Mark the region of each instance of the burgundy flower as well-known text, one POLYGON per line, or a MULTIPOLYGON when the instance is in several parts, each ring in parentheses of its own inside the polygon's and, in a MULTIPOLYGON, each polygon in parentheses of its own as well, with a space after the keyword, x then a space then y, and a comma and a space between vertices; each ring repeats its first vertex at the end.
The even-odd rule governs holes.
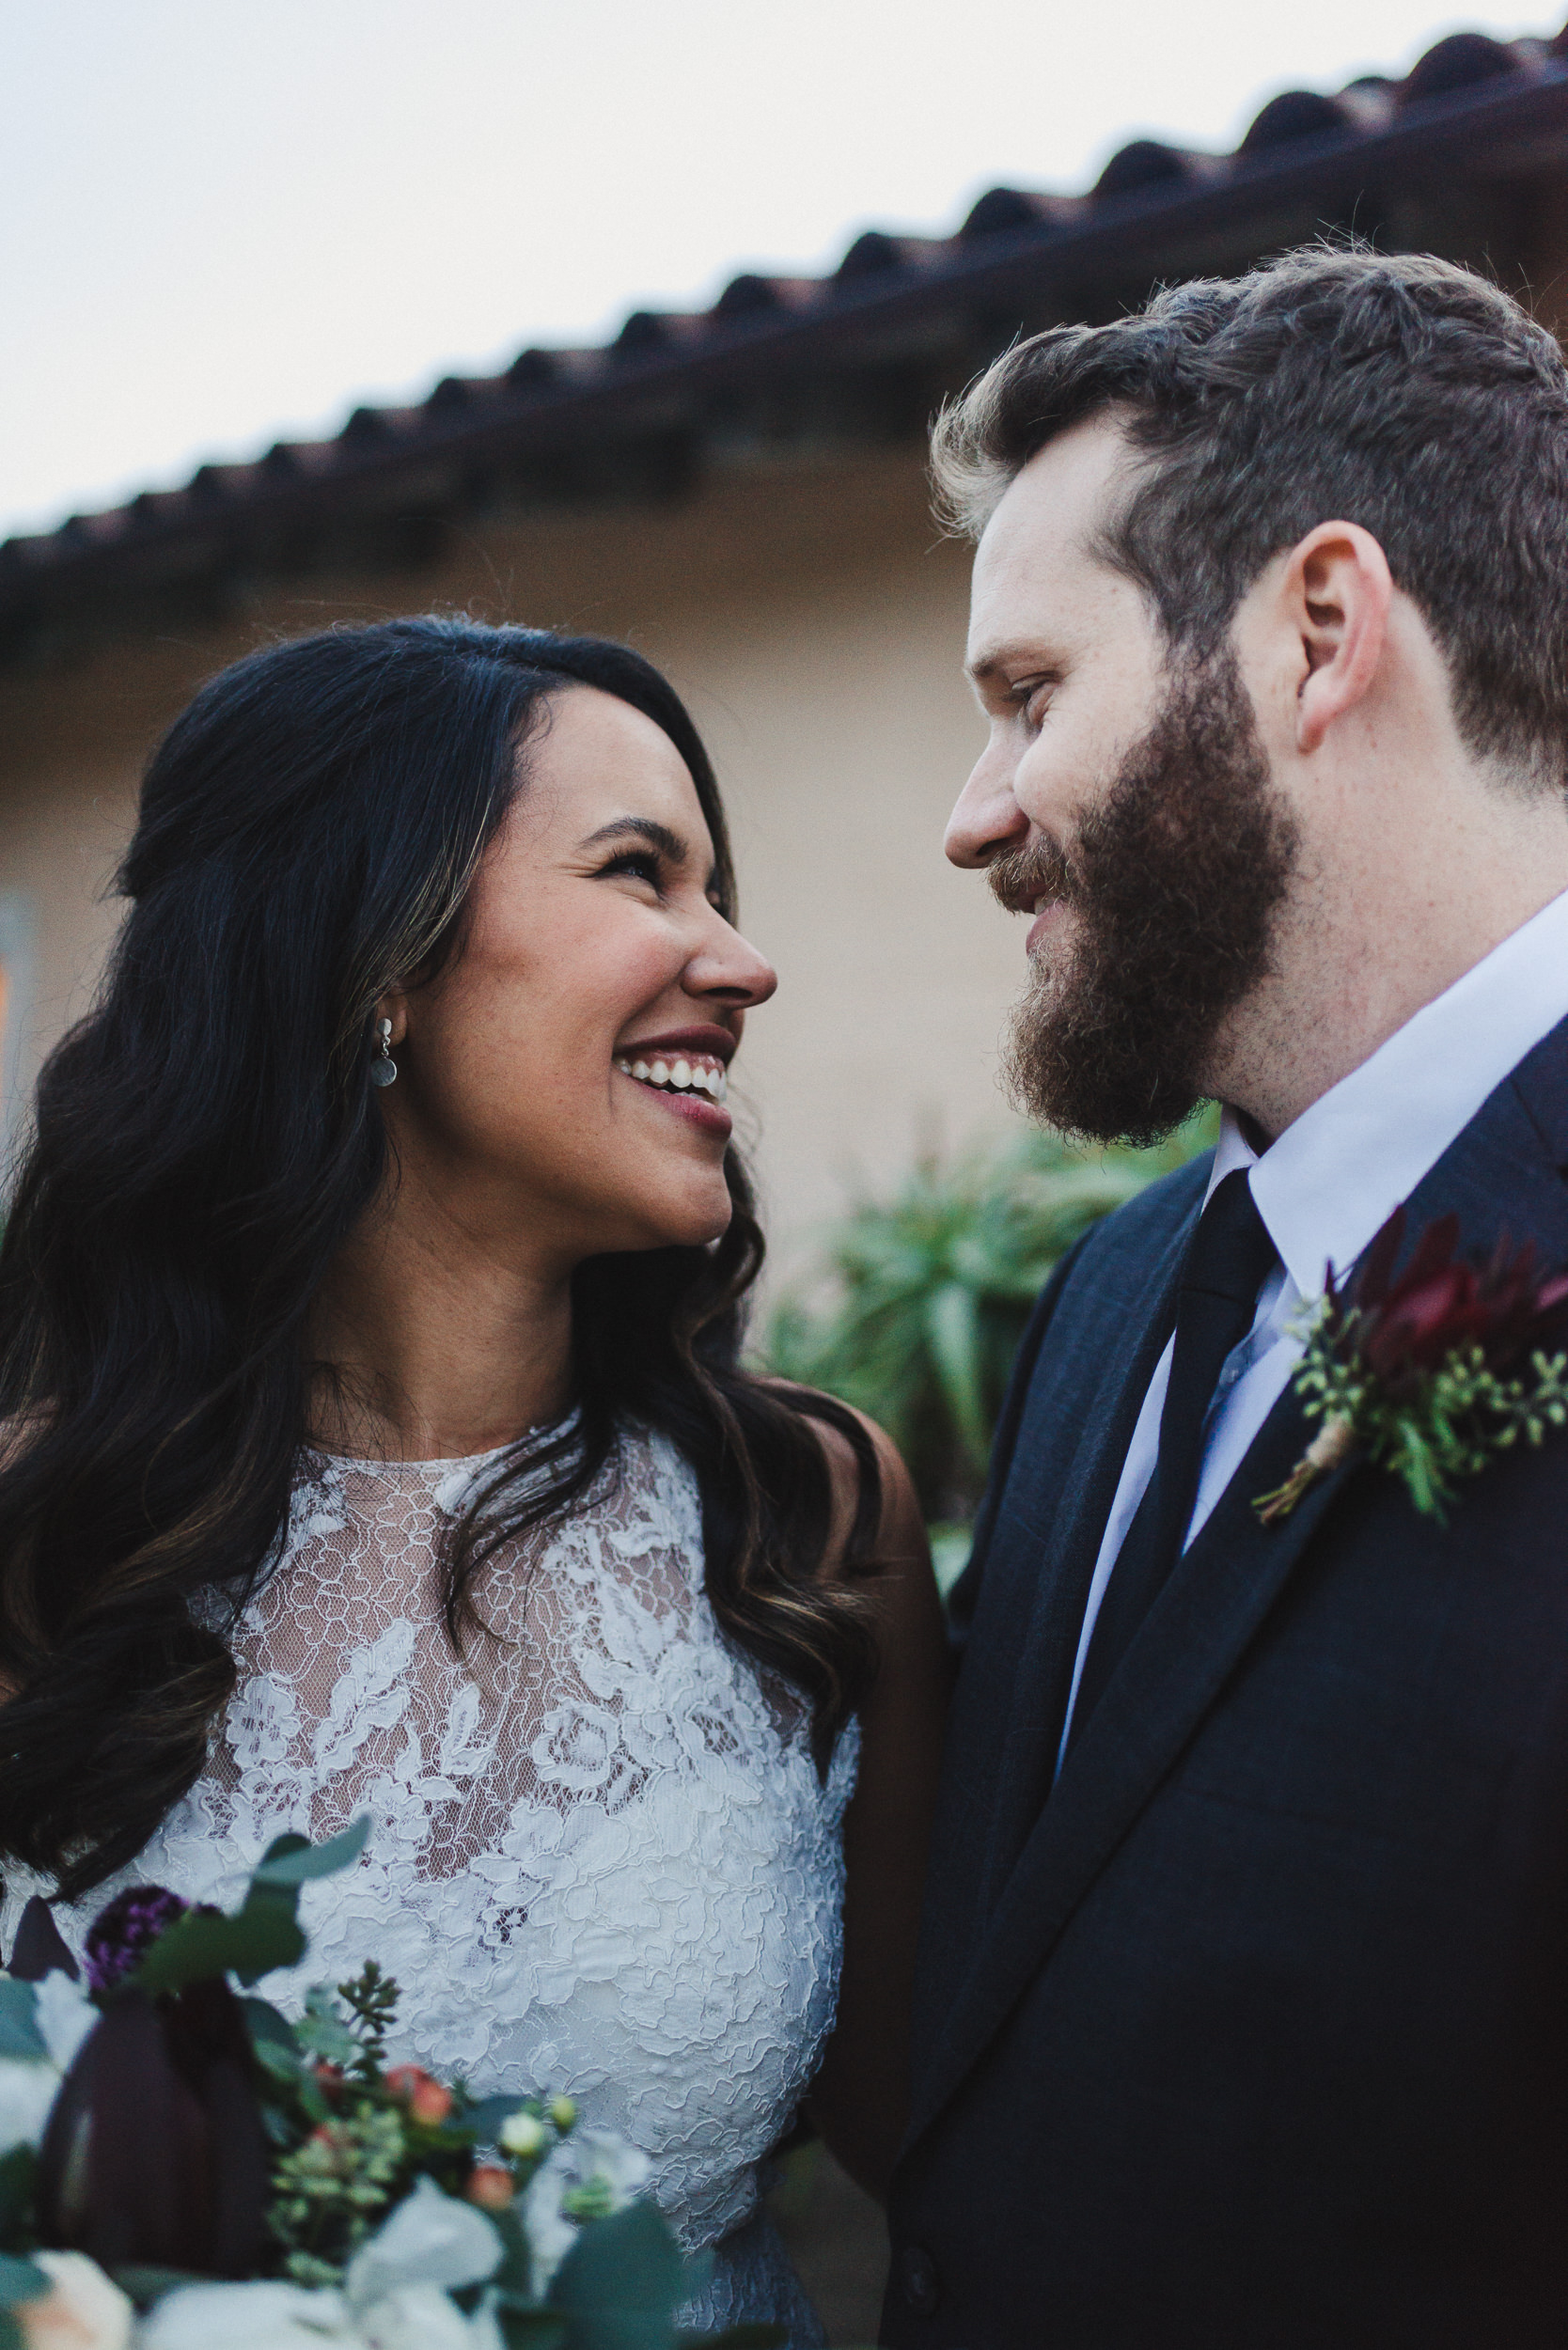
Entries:
POLYGON ((1568 1392, 1560 1343, 1568 1333, 1568 1271, 1538 1276, 1533 1243, 1513 1250, 1504 1231, 1484 1264, 1459 1257, 1460 1219, 1451 1214, 1426 1227, 1398 1278, 1394 1275, 1406 1227, 1402 1208, 1377 1232, 1356 1277, 1341 1284, 1328 1265, 1323 1312, 1308 1334, 1305 1355, 1294 1383, 1321 1427, 1283 1483, 1253 1500, 1262 1525, 1287 1516, 1313 1485, 1360 1456, 1388 1465, 1403 1479, 1419 1511, 1444 1523, 1456 1482, 1522 1438, 1533 1447, 1568 1423, 1568 1392), (1437 1383, 1452 1366, 1447 1387, 1437 1383))
POLYGON ((185 1914, 191 1904, 162 1887, 147 1886, 128 1888, 106 1905, 87 1933, 84 1952, 88 1988, 99 1998, 116 1988, 134 1971, 148 1949, 170 1924, 185 1914))
POLYGON ((1533 1243, 1513 1251, 1505 1231, 1488 1261, 1480 1267, 1458 1256, 1459 1218, 1450 1214, 1425 1228, 1402 1275, 1392 1277, 1405 1228, 1404 1211, 1399 1208, 1376 1236, 1357 1275, 1345 1289, 1336 1287, 1329 1268, 1331 1324, 1341 1353, 1347 1346, 1392 1402, 1409 1402, 1454 1352, 1466 1355, 1479 1346, 1488 1369, 1500 1377, 1562 1335, 1568 1327, 1568 1273, 1538 1279, 1533 1243))
POLYGON ((262 2248, 268 2185, 267 2149, 253 2081, 253 2061, 243 2013, 226 1982, 214 1978, 154 1998, 132 1990, 114 1996, 69 2070, 54 2105, 39 2152, 37 2201, 39 2233, 45 2246, 84 2251, 102 2264, 144 2264, 231 2278, 251 2273, 262 2248))

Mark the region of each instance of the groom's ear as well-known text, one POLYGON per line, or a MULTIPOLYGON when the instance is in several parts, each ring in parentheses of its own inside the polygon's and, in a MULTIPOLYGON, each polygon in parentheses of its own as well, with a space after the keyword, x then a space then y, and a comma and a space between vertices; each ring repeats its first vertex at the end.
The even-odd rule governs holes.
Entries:
POLYGON ((1278 584, 1288 623, 1300 647, 1295 717, 1296 748, 1305 755, 1317 750, 1334 721, 1364 697, 1380 669, 1386 649, 1393 586, 1386 556, 1378 541, 1361 526, 1341 521, 1318 525, 1289 554, 1278 584))

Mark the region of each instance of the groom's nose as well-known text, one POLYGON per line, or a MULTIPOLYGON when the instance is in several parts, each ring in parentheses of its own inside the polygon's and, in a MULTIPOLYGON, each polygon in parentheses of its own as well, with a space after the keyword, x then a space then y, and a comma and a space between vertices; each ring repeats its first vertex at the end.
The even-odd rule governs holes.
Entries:
POLYGON ((1014 796, 1011 769, 1002 744, 989 744, 977 762, 949 817, 944 842, 945 854, 955 865, 967 870, 984 870, 1001 851, 1021 846, 1029 832, 1029 822, 1014 796))

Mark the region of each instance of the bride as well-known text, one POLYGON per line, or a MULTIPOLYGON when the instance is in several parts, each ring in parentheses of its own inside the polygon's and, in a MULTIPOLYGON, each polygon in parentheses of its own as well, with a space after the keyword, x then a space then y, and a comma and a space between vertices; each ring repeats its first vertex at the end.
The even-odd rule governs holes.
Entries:
POLYGON ((280 1831, 324 1837, 368 1811, 374 1833, 356 1869, 308 1891, 309 1977, 341 1980, 374 1956, 401 1984, 402 2055, 482 2091, 563 2091, 652 2157, 659 2200, 688 2248, 715 2247, 711 2280, 683 2322, 781 2321, 798 2345, 823 2336, 759 2201, 758 2167, 803 2106, 855 2176, 880 2190, 901 2133, 912 1949, 947 1680, 937 1606, 913 1491, 892 1449, 842 1406, 741 1367, 742 1309, 762 1249, 724 1096, 747 1011, 774 993, 775 974, 734 928, 730 857, 711 764, 673 689, 635 653, 609 642, 419 619, 330 632, 244 659, 203 689, 153 756, 120 885, 131 904, 99 1003, 48 1062, 0 1258, 0 1405, 14 1437, 0 1477, 0 1826, 6 1948, 28 1896, 50 1895, 68 1942, 116 1890, 141 1880, 224 1902, 280 1831))

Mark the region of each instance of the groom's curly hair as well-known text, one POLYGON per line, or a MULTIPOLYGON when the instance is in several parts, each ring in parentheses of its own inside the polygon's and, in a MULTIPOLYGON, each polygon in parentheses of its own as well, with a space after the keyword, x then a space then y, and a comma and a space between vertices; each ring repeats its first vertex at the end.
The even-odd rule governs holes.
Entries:
POLYGON ((1140 312, 1106 325, 1057 327, 1013 346, 940 415, 933 431, 933 467, 939 506, 951 528, 977 538, 1013 478, 1056 435, 1100 414, 1119 414, 1142 462, 1100 551, 1146 590, 1170 640, 1198 653, 1215 648, 1265 563, 1326 519, 1356 522, 1380 540, 1396 583, 1419 607, 1449 666, 1455 718, 1467 745, 1558 790, 1568 776, 1568 370, 1555 338, 1496 284, 1436 257, 1383 255, 1357 244, 1299 247, 1233 281, 1198 280, 1164 290, 1140 312))

